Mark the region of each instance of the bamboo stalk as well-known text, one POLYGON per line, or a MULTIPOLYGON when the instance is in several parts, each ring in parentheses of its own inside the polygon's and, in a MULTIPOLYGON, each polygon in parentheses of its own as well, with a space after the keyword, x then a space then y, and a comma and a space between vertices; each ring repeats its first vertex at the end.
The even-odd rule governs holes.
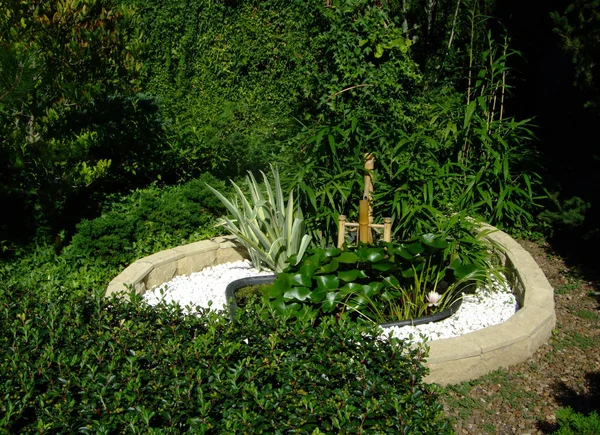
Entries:
POLYGON ((391 218, 384 218, 384 231, 383 240, 386 242, 391 242, 391 218))
MULTIPOLYGON (((365 156, 365 161, 364 166, 365 170, 364 181, 364 186, 363 199, 368 200, 368 221, 369 225, 373 225, 373 216, 372 195, 373 189, 372 172, 374 169, 374 164, 375 158, 373 153, 366 153, 365 156)), ((371 243, 373 242, 373 236, 370 226, 367 231, 368 231, 368 242, 371 243)))
POLYGON ((470 102, 471 92, 472 76, 473 54, 473 41, 474 37, 475 15, 475 9, 477 2, 474 2, 473 8, 471 16, 471 33, 470 37, 469 58, 469 67, 468 78, 467 101, 467 106, 470 102))
POLYGON ((495 50, 493 46, 491 38, 488 35, 489 47, 489 51, 490 73, 490 92, 493 97, 492 102, 492 106, 489 112, 486 126, 488 131, 490 130, 490 126, 493 121, 496 103, 497 95, 497 87, 494 82, 495 82, 494 63, 494 57, 496 54, 495 50))
POLYGON ((360 200, 359 209, 359 241, 366 243, 370 242, 369 241, 369 232, 368 211, 369 205, 368 200, 364 199, 360 200))
POLYGON ((458 0, 457 3, 455 12, 453 20, 452 28, 451 33, 449 40, 448 47, 448 51, 451 47, 455 31, 455 28, 459 10, 459 8, 461 0, 458 0))
MULTIPOLYGON (((499 121, 502 121, 503 117, 504 102, 505 96, 506 81, 507 73, 506 64, 502 72, 502 88, 501 95, 500 110, 499 121)), ((506 63, 507 55, 507 49, 508 45, 507 36, 505 36, 505 39, 503 52, 503 56, 506 63)))
MULTIPOLYGON (((467 93, 467 108, 471 101, 472 72, 473 58, 473 41, 474 37, 475 15, 475 10, 477 2, 474 2, 473 7, 471 14, 471 33, 470 37, 469 58, 468 84, 467 93)), ((465 140, 463 145, 462 156, 462 164, 466 164, 468 157, 469 150, 468 139, 468 130, 466 135, 465 133, 465 140)))
POLYGON ((338 234, 338 241, 337 246, 338 248, 342 248, 344 244, 345 240, 345 236, 346 216, 344 215, 339 215, 338 220, 339 231, 338 234))

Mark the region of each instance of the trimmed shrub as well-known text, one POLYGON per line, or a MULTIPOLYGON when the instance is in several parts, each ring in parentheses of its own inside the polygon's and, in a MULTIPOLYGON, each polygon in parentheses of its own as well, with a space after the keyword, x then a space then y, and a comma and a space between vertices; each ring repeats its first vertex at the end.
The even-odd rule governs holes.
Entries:
POLYGON ((77 225, 77 231, 65 253, 68 258, 79 257, 94 259, 97 264, 113 266, 124 266, 141 256, 185 242, 214 236, 222 232, 215 227, 217 217, 224 213, 224 208, 204 184, 209 182, 224 189, 225 184, 206 173, 205 175, 184 185, 160 190, 154 187, 136 191, 114 204, 100 217, 90 220, 84 220, 77 225))
POLYGON ((246 312, 239 310, 233 323, 221 314, 201 310, 187 317, 179 305, 149 307, 132 293, 132 302, 103 298, 100 293, 83 298, 65 297, 62 301, 42 299, 34 292, 0 288, 0 397, 0 432, 19 433, 225 433, 430 433, 443 434, 452 432, 437 400, 437 387, 423 384, 425 350, 410 348, 395 339, 391 342, 377 340, 374 329, 349 322, 346 316, 326 319, 315 325, 308 319, 289 322, 255 306, 246 312))

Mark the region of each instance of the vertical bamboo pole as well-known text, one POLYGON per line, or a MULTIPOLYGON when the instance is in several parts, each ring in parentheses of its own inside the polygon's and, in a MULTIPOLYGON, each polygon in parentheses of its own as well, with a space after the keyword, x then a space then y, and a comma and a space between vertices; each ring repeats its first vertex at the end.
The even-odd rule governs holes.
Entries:
POLYGON ((370 232, 369 223, 369 218, 368 214, 369 208, 369 202, 366 198, 360 201, 359 214, 359 240, 365 243, 369 242, 369 230, 370 232))
POLYGON ((389 218, 384 218, 384 231, 383 240, 386 242, 391 242, 391 218, 387 217, 389 218))
POLYGON ((345 241, 345 226, 346 216, 344 215, 339 215, 338 221, 339 225, 339 229, 337 246, 338 248, 342 248, 345 241))
MULTIPOLYGON (((365 161, 364 166, 365 170, 364 181, 364 188, 363 199, 368 201, 368 224, 371 225, 373 224, 373 217, 372 194, 373 190, 372 171, 374 170, 374 166, 375 158, 373 153, 366 153, 365 156, 365 161)), ((371 228, 367 226, 367 240, 369 243, 373 243, 373 236, 371 228)))

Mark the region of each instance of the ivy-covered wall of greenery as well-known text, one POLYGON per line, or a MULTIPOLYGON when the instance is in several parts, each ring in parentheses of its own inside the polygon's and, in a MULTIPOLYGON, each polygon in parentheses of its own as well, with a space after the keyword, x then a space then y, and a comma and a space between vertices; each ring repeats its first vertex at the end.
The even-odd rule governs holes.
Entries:
MULTIPOLYGON (((492 0, 441 1, 357 0, 323 1, 182 1, 116 0, 38 1, 3 0, 0 21, 0 155, 0 200, 12 211, 0 217, 0 239, 9 244, 36 234, 46 239, 63 233, 68 240, 80 218, 97 216, 107 193, 124 192, 153 183, 159 185, 185 182, 207 171, 221 178, 234 178, 273 162, 279 163, 287 186, 297 188, 310 225, 329 240, 337 214, 354 215, 362 188, 361 156, 367 151, 377 152, 376 205, 380 216, 392 216, 397 235, 404 236, 429 228, 437 217, 460 210, 516 232, 529 232, 541 229, 534 219, 544 194, 533 123, 510 97, 517 83, 512 65, 523 65, 509 33, 493 15, 504 8, 492 0)), ((589 11, 584 1, 554 15, 555 27, 568 35, 566 51, 592 53, 595 48, 578 35, 575 10, 589 11)), ((589 194, 582 201, 560 202, 545 221, 568 225, 569 204, 583 204, 583 211, 589 210, 589 194)), ((582 65, 577 71, 579 82, 593 89, 593 68, 582 65)))

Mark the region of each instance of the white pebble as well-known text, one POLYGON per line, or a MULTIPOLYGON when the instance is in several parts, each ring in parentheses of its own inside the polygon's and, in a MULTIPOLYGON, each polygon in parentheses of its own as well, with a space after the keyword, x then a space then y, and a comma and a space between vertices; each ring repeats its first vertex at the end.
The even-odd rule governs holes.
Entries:
POLYGON ((237 279, 262 275, 272 275, 272 271, 264 269, 260 272, 253 268, 248 260, 222 264, 212 267, 206 268, 199 272, 175 277, 170 281, 154 288, 144 294, 144 299, 151 305, 156 305, 162 300, 166 303, 177 302, 183 307, 192 307, 210 308, 214 310, 226 309, 226 300, 225 291, 228 284, 237 279))

